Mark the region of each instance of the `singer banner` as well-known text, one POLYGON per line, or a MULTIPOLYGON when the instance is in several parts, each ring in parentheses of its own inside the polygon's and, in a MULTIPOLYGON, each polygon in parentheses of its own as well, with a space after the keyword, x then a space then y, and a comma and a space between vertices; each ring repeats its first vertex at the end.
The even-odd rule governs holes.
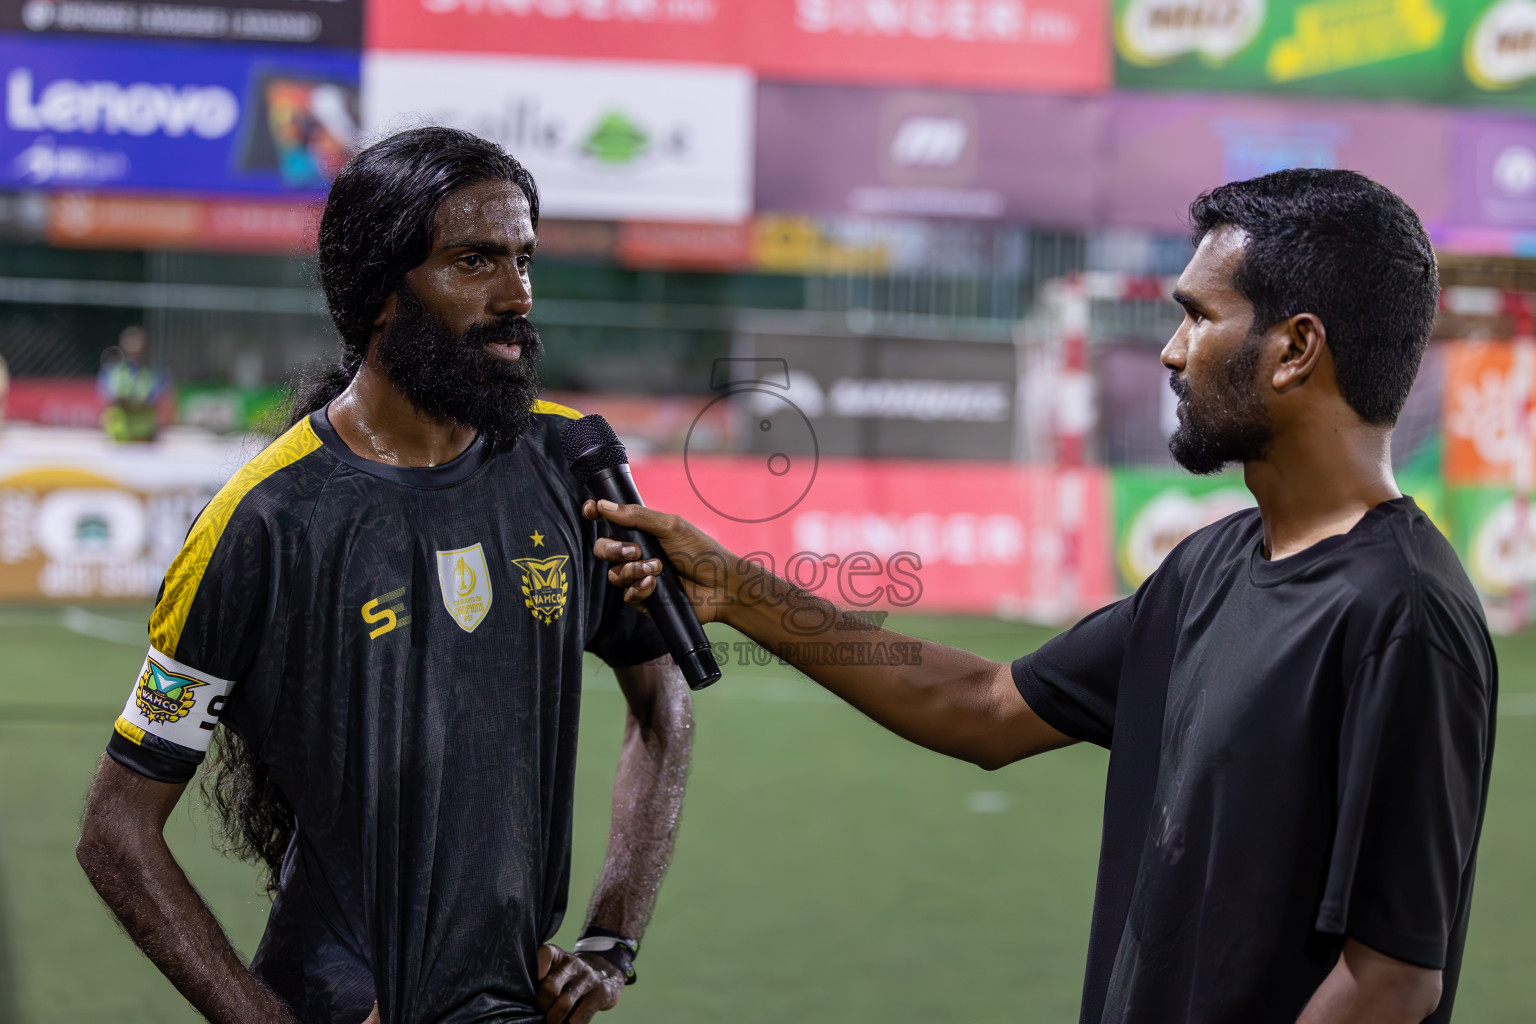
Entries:
POLYGON ((829 81, 947 84, 1023 90, 1097 92, 1109 87, 1109 53, 1106 4, 1097 0, 693 0, 370 0, 367 18, 368 47, 377 50, 448 51, 742 65, 771 77, 829 81))
POLYGON ((774 454, 751 456, 686 455, 645 457, 634 462, 635 478, 648 505, 684 516, 740 555, 752 554, 796 583, 847 606, 929 613, 972 613, 1065 622, 1113 598, 1108 540, 1107 473, 1097 468, 1067 471, 1014 464, 842 459, 774 454))

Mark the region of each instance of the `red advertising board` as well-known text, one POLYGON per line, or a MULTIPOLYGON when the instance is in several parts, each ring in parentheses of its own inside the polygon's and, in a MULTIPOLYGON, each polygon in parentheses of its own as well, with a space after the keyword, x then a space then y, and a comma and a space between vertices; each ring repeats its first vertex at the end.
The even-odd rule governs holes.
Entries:
POLYGON ((164 198, 147 196, 71 192, 58 194, 51 205, 46 237, 55 245, 100 248, 182 248, 248 252, 270 252, 287 255, 314 250, 319 211, 316 205, 285 200, 164 198))
POLYGON ((370 0, 366 18, 368 46, 379 49, 474 52, 746 65, 767 76, 834 81, 947 84, 1056 91, 1103 91, 1110 78, 1108 5, 1101 0, 370 0))
POLYGON ((1005 463, 957 463, 823 458, 800 467, 784 456, 688 456, 637 459, 633 472, 648 505, 681 515, 710 533, 738 555, 757 554, 780 574, 841 604, 928 613, 976 613, 1065 621, 1112 598, 1106 474, 1098 468, 1067 471, 1005 463))

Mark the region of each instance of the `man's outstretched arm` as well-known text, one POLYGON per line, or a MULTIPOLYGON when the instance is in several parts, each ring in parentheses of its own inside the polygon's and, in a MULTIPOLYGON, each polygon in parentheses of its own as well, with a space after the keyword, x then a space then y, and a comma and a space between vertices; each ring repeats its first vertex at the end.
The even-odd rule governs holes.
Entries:
MULTIPOLYGON (((643 530, 659 539, 702 621, 720 621, 734 627, 882 725, 917 744, 991 769, 1074 742, 1035 714, 1014 686, 1009 665, 880 628, 790 584, 759 566, 740 559, 681 518, 639 506, 588 502, 583 514, 643 530)), ((609 581, 626 588, 625 599, 637 606, 653 592, 657 563, 634 561, 639 553, 632 545, 602 537, 594 545, 597 556, 614 564, 609 581)))
MULTIPOLYGON (((628 703, 624 736, 615 778, 609 841, 605 863, 588 911, 587 924, 638 941, 643 934, 673 852, 683 799, 693 734, 691 700, 686 683, 669 656, 614 671, 628 703)), ((574 956, 547 945, 540 950, 540 1006, 550 1024, 584 1024, 598 1011, 615 1005, 624 980, 612 964, 597 955, 574 956)))
POLYGON ((296 1024, 286 1008, 243 964, 219 924, 183 872, 165 842, 162 828, 187 786, 153 781, 102 755, 87 801, 76 855, 93 886, 139 948, 198 1011, 215 1024, 296 1024))

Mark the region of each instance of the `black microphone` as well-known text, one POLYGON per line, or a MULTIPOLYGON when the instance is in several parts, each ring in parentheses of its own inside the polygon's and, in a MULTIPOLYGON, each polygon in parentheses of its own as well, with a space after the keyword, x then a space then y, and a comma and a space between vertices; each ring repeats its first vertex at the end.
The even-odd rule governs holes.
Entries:
MULTIPOLYGON (((608 523, 615 538, 638 546, 641 560, 658 559, 663 566, 654 590, 645 603, 665 642, 669 652, 692 690, 699 690, 720 679, 722 674, 713 656, 703 628, 683 592, 675 570, 654 537, 642 531, 608 523)), ((619 504, 644 505, 631 474, 627 452, 608 422, 594 413, 568 425, 561 439, 572 470, 594 500, 607 500, 619 504)))

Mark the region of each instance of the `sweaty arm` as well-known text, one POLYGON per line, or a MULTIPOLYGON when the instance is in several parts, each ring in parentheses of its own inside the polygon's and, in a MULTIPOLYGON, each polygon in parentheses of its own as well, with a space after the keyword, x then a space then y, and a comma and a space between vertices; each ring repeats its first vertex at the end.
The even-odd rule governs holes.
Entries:
POLYGON ((176 862, 164 839, 163 827, 187 785, 155 781, 102 756, 86 804, 77 857, 95 889, 142 952, 160 969, 184 997, 210 1021, 249 1024, 293 1024, 294 1019, 279 1000, 246 969, 217 921, 176 862))
MULTIPOLYGON (((692 740, 691 698, 685 681, 669 656, 614 670, 628 704, 624 733, 613 793, 610 832, 605 863, 588 911, 587 925, 637 942, 644 932, 673 852, 684 793, 692 740)), ((539 1003, 548 1024, 584 1024, 597 1012, 616 1005, 624 982, 616 966, 597 954, 572 955, 550 944, 541 948, 539 1003)))
MULTIPOLYGON (((918 745, 992 769, 1074 741, 1036 715, 1017 690, 1009 665, 881 628, 791 584, 755 563, 740 559, 681 518, 638 506, 587 503, 583 514, 643 530, 659 539, 702 621, 720 621, 732 626, 883 726, 918 745)), ((593 550, 611 564, 610 582, 626 588, 625 599, 637 605, 653 592, 658 563, 636 561, 639 551, 614 539, 600 538, 593 550)))

